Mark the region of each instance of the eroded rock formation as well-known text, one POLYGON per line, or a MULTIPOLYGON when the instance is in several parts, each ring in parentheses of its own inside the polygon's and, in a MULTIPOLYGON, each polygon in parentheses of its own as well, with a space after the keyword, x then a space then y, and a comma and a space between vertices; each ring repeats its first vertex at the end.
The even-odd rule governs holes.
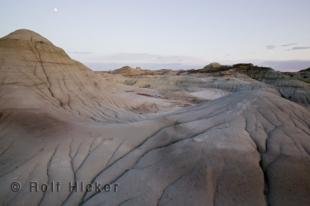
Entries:
MULTIPOLYGON (((306 107, 283 98, 278 90, 246 76, 238 75, 231 79, 209 77, 202 79, 195 76, 188 78, 179 75, 166 77, 176 81, 162 81, 155 75, 149 82, 149 88, 140 88, 136 84, 124 86, 123 77, 97 74, 81 64, 69 58, 64 51, 37 34, 27 30, 19 30, 0 40, 0 97, 0 201, 2 205, 173 205, 208 205, 221 206, 225 205, 282 206, 310 206, 310 113, 306 107), (222 95, 214 96, 206 101, 192 102, 191 106, 179 107, 175 104, 169 104, 170 109, 173 105, 179 109, 168 111, 162 109, 167 97, 161 95, 165 92, 178 92, 180 101, 184 102, 190 93, 206 91, 211 85, 222 95), (74 183, 109 185, 111 191, 101 191, 81 189, 70 191, 69 185, 74 183), (157 115, 144 114, 146 102, 156 105, 157 115), (46 184, 50 187, 46 190, 30 191, 30 182, 35 182, 39 185, 46 184), (22 188, 17 192, 12 192, 11 182, 19 182, 22 188), (58 182, 60 186, 51 191, 51 185, 58 182), (132 110, 140 105, 142 109, 137 113, 132 110)), ((137 79, 137 83, 147 80, 137 79)))

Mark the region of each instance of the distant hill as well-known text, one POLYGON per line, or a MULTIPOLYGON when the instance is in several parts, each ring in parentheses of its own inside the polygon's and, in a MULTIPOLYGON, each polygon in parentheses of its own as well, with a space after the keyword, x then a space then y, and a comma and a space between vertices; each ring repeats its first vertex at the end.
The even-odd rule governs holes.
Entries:
POLYGON ((289 76, 305 82, 310 83, 310 68, 302 70, 301 70, 297 72, 285 72, 285 74, 289 75, 289 76))
MULTIPOLYGON (((309 69, 306 69, 299 72, 293 73, 284 72, 276 71, 273 68, 257 66, 251 63, 242 63, 231 65, 222 65, 218 63, 211 63, 200 69, 190 70, 181 70, 177 71, 173 70, 147 70, 139 68, 132 68, 128 66, 123 67, 115 70, 109 73, 116 74, 120 74, 127 77, 139 77, 147 75, 184 75, 191 76, 193 75, 197 77, 210 76, 224 77, 245 75, 250 78, 264 83, 276 88, 280 92, 282 96, 290 100, 300 103, 304 105, 310 105, 310 96, 309 73, 309 69)), ((154 79, 150 79, 149 82, 154 82, 154 79)), ((179 83, 175 82, 175 84, 183 85, 179 83)), ((163 87, 159 85, 155 87, 163 87)), ((156 86, 159 83, 155 83, 156 86)), ((224 88, 224 85, 220 86, 224 88)), ((146 85, 150 85, 148 84, 144 83, 146 85)))

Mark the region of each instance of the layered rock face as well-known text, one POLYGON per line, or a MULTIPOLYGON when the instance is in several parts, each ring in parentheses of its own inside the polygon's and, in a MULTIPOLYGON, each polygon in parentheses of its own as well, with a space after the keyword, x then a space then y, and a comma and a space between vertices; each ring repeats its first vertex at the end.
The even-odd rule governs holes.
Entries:
MULTIPOLYGON (((198 80, 194 77, 190 80, 177 78, 175 86, 191 92, 198 88, 207 88, 216 81, 217 88, 230 88, 229 93, 173 111, 167 112, 158 111, 156 115, 137 114, 132 111, 132 97, 139 102, 149 101, 145 95, 125 96, 127 90, 138 91, 136 87, 119 85, 120 77, 98 75, 67 56, 63 50, 54 46, 47 40, 35 33, 22 29, 0 40, 1 79, 0 94, 0 201, 2 205, 181 205, 246 206, 250 205, 265 206, 310 206, 310 112, 306 107, 284 98, 275 90, 257 81, 237 76, 232 80, 218 79, 198 80), (12 190, 11 183, 18 183, 21 188, 12 190), (236 89, 230 85, 240 85, 236 89)), ((151 87, 158 84, 159 79, 150 82, 151 87)), ((145 92, 154 92, 154 88, 143 88, 145 92)))

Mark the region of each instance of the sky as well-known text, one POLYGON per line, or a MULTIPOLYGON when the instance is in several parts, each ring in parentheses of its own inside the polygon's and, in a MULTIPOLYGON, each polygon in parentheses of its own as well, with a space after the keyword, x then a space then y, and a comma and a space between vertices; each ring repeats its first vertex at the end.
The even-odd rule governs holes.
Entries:
POLYGON ((52 0, 0 0, 0 37, 21 28, 29 29, 39 33, 67 52, 74 58, 98 70, 110 70, 122 65, 141 66, 152 68, 172 68, 177 67, 182 69, 198 67, 213 62, 228 64, 243 62, 252 62, 259 65, 271 66, 279 70, 296 70, 310 67, 310 0, 165 0, 52 0))

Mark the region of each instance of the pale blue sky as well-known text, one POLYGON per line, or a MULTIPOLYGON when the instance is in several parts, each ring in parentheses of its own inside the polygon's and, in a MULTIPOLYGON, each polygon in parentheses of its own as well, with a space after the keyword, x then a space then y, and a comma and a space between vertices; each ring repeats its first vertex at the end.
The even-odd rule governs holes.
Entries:
POLYGON ((85 63, 122 64, 130 64, 139 66, 139 64, 176 65, 200 65, 216 61, 223 63, 250 62, 269 65, 265 62, 281 62, 282 66, 276 69, 293 69, 294 65, 286 68, 283 62, 303 62, 302 66, 310 66, 310 0, 304 0, 88 0, 55 0, 51 1, 43 0, 0 0, 0 35, 3 36, 19 28, 25 28, 33 30, 45 36, 55 44, 63 48, 73 57, 85 63))

